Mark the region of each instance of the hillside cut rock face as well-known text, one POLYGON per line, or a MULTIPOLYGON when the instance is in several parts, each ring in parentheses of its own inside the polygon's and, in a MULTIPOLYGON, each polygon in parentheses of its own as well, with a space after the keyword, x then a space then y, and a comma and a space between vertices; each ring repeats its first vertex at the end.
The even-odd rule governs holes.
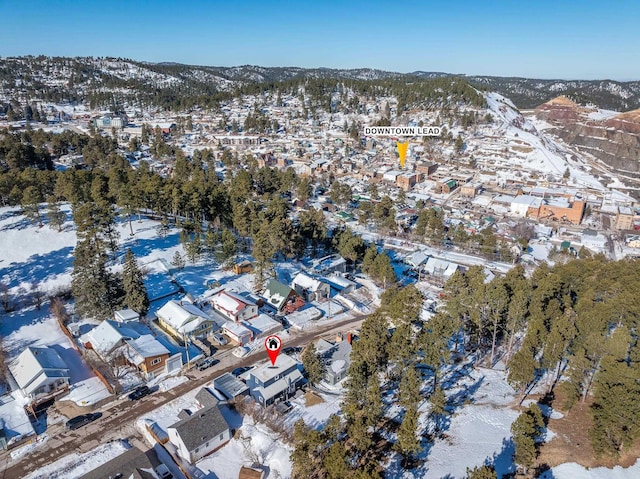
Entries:
POLYGON ((612 116, 600 115, 596 109, 581 106, 565 97, 559 97, 537 107, 534 111, 537 118, 544 120, 555 126, 553 132, 568 143, 577 147, 583 151, 590 153, 621 173, 628 175, 640 177, 640 109, 612 116))

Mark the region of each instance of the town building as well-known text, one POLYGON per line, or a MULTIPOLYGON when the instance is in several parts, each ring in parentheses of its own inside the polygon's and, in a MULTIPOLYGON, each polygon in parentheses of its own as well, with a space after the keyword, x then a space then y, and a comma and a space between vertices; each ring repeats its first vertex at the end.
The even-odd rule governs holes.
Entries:
POLYGON ((251 301, 237 294, 225 290, 224 289, 210 299, 211 303, 214 309, 231 321, 243 321, 258 317, 258 306, 251 301))
POLYGON ((179 456, 193 465, 200 459, 226 444, 231 439, 231 430, 220 409, 221 405, 215 404, 197 411, 167 428, 170 442, 176 447, 179 456))
POLYGON ((269 362, 264 363, 248 372, 246 382, 251 395, 256 401, 265 406, 272 404, 278 400, 287 398, 294 394, 299 385, 303 382, 303 377, 300 370, 301 364, 297 362, 289 356, 285 354, 279 354, 274 365, 269 362))
POLYGON ((127 341, 129 348, 127 355, 128 360, 137 367, 147 380, 151 379, 160 374, 165 372, 167 361, 170 355, 170 351, 156 339, 151 335, 143 335, 136 339, 127 341))
POLYGON ((186 337, 200 337, 205 336, 211 331, 218 328, 218 326, 211 317, 192 304, 184 301, 170 300, 156 312, 160 324, 164 329, 176 338, 183 339, 186 337))
POLYGON ((9 370, 24 397, 30 400, 31 404, 37 404, 60 396, 69 392, 70 371, 66 363, 52 347, 27 347, 18 357, 9 364, 9 370))
POLYGON ((262 294, 262 296, 267 304, 276 309, 277 312, 289 313, 294 311, 304 305, 304 301, 300 297, 295 291, 294 289, 272 278, 268 281, 262 294))
POLYGON ((327 283, 301 272, 294 277, 292 281, 292 287, 298 295, 300 295, 306 302, 317 301, 323 301, 330 297, 330 285, 327 283))

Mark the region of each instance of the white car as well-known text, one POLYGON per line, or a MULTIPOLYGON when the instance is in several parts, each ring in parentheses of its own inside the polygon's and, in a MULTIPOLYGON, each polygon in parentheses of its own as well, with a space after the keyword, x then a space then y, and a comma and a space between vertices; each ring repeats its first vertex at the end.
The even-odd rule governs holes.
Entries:
POLYGON ((214 334, 212 334, 212 338, 218 345, 223 346, 227 344, 228 342, 226 338, 220 334, 216 333, 214 334))
POLYGON ((235 348, 232 353, 235 357, 241 358, 245 356, 250 352, 249 348, 242 346, 235 348))

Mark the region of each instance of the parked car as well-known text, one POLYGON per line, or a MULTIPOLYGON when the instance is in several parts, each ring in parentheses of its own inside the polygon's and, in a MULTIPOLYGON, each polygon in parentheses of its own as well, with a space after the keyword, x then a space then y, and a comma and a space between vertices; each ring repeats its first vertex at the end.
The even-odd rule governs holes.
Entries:
POLYGON ((151 389, 147 386, 143 386, 138 387, 132 392, 128 395, 129 400, 138 400, 152 393, 151 389))
POLYGON ((210 357, 203 359, 196 362, 196 366, 198 370, 202 371, 211 367, 219 362, 219 360, 211 357, 210 357))
POLYGON ((251 366, 247 366, 249 367, 239 367, 234 369, 231 373, 233 376, 237 377, 250 370, 254 368, 251 366))
POLYGON ((213 341, 222 346, 226 345, 228 342, 226 338, 220 334, 216 333, 212 335, 212 337, 213 341))
POLYGON ((156 467, 155 471, 157 475, 158 475, 160 479, 173 479, 173 475, 165 464, 160 464, 160 465, 156 467))
POLYGON ((303 350, 302 349, 301 347, 286 347, 281 351, 285 354, 290 355, 299 353, 303 350))
POLYGON ((77 416, 67 421, 66 426, 66 430, 75 430, 98 419, 102 416, 103 413, 97 412, 95 413, 90 413, 82 415, 77 416))

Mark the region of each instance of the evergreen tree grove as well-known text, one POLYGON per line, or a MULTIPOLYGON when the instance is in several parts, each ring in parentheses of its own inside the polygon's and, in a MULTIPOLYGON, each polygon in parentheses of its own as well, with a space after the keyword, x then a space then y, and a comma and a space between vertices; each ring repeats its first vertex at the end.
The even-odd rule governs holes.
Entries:
POLYGON ((131 249, 128 249, 125 256, 125 260, 123 268, 122 277, 123 288, 125 293, 124 302, 126 306, 140 314, 141 316, 145 316, 149 308, 149 300, 146 288, 144 284, 142 271, 140 270, 135 257, 131 249))

